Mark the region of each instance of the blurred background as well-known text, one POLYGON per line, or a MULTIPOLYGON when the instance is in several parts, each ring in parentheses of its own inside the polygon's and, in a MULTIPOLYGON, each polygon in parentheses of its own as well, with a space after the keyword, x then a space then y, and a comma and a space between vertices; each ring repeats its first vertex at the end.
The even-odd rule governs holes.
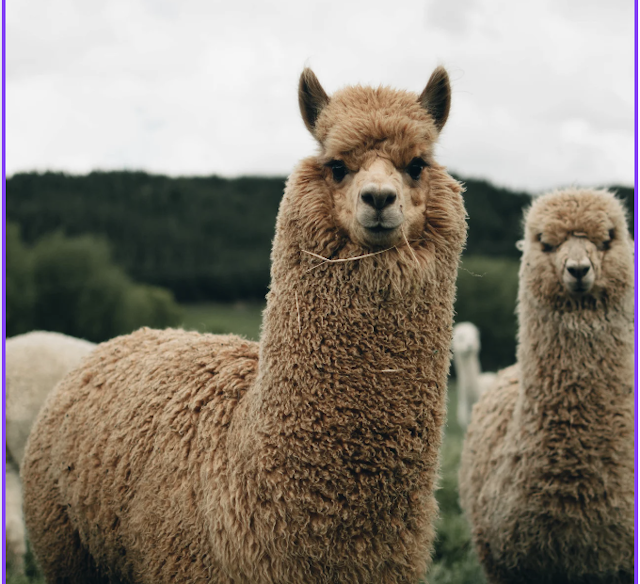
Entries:
MULTIPOLYGON (((297 79, 304 65, 312 67, 329 94, 345 84, 381 84, 421 92, 435 65, 444 64, 452 79, 453 106, 435 155, 465 185, 470 234, 458 280, 457 321, 471 320, 481 329, 483 370, 495 370, 514 362, 516 325, 514 316, 522 211, 536 194, 571 184, 615 188, 634 217, 634 5, 626 0, 541 0, 527 3, 504 0, 408 0, 397 4, 373 0, 345 2, 166 0, 23 0, 7 3, 7 151, 6 242, 7 336, 35 329, 54 330, 98 342, 143 326, 173 326, 259 338, 261 313, 268 284, 270 244, 285 178, 299 159, 317 149, 300 118, 297 101, 297 79)), ((442 523, 430 582, 482 582, 457 503, 455 475, 462 431, 451 421, 443 456, 442 523)))

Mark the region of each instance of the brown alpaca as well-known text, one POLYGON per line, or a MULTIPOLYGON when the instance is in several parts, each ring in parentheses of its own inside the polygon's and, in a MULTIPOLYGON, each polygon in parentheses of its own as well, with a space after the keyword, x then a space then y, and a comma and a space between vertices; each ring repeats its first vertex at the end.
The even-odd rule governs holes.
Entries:
POLYGON ((491 584, 611 584, 632 583, 634 574, 634 443, 633 346, 634 271, 633 250, 622 205, 610 192, 573 189, 544 195, 535 201, 526 215, 518 306, 519 328, 518 364, 500 372, 497 385, 476 404, 463 448, 460 475, 460 501, 470 522, 478 554, 491 584))
POLYGON ((437 510, 434 496, 445 404, 456 274, 467 227, 460 186, 432 158, 432 148, 448 114, 450 94, 446 71, 437 68, 422 95, 382 88, 350 87, 328 98, 310 69, 303 72, 299 92, 303 119, 320 144, 319 154, 303 160, 288 181, 279 212, 272 256, 272 276, 260 345, 234 337, 145 329, 99 346, 87 364, 63 380, 33 429, 23 469, 27 523, 33 546, 49 582, 212 583, 416 583, 428 567, 437 510))

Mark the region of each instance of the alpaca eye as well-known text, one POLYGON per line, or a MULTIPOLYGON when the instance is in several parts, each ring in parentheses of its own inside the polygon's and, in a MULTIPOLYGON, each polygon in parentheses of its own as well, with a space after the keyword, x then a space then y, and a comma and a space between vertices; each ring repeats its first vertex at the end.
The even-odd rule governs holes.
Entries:
POLYGON ((601 251, 607 251, 610 249, 611 243, 615 236, 615 231, 614 229, 610 229, 608 233, 609 237, 609 239, 605 241, 604 241, 598 246, 601 251))
POLYGON ((338 183, 342 181, 349 171, 345 164, 339 160, 332 160, 326 165, 331 168, 334 180, 338 183))
POLYGON ((422 158, 416 157, 409 164, 406 169, 406 171, 410 176, 414 180, 419 180, 421 173, 423 168, 427 166, 427 164, 422 158))
POLYGON ((542 234, 538 234, 536 237, 537 241, 540 242, 542 251, 548 253, 553 251, 555 247, 551 245, 542 241, 542 234))

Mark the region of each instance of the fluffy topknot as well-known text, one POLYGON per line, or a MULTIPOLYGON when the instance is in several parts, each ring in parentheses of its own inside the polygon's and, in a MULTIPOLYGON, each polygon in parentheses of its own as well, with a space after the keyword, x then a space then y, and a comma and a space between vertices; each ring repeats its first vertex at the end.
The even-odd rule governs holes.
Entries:
POLYGON ((573 232, 584 233, 591 241, 608 239, 610 230, 615 229, 619 237, 628 240, 627 231, 627 214, 622 202, 611 192, 604 190, 570 188, 554 191, 537 197, 525 215, 525 236, 537 237, 542 231, 558 240, 563 240, 573 232))
POLYGON ((356 86, 343 89, 333 95, 330 102, 318 118, 314 133, 327 152, 357 155, 377 147, 401 165, 408 163, 416 148, 425 144, 433 144, 437 139, 439 132, 430 114, 418 101, 418 96, 412 92, 395 90, 384 86, 376 88, 356 86))

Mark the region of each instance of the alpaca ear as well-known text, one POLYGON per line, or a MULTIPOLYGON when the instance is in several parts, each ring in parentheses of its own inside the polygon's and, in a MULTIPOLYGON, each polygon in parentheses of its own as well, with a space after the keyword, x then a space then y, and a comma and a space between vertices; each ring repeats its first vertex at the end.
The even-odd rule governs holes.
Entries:
POLYGON ((425 88, 419 98, 420 103, 429 113, 432 117, 438 131, 441 131, 445 124, 449 115, 451 99, 451 91, 448 74, 444 68, 439 66, 433 72, 425 88))
POLYGON ((518 240, 515 244, 516 249, 520 251, 521 253, 524 249, 524 240, 518 240))
POLYGON ((315 124, 320 113, 329 102, 329 98, 311 69, 305 68, 301 75, 299 83, 299 104, 302 116, 306 126, 311 133, 315 136, 315 124))

